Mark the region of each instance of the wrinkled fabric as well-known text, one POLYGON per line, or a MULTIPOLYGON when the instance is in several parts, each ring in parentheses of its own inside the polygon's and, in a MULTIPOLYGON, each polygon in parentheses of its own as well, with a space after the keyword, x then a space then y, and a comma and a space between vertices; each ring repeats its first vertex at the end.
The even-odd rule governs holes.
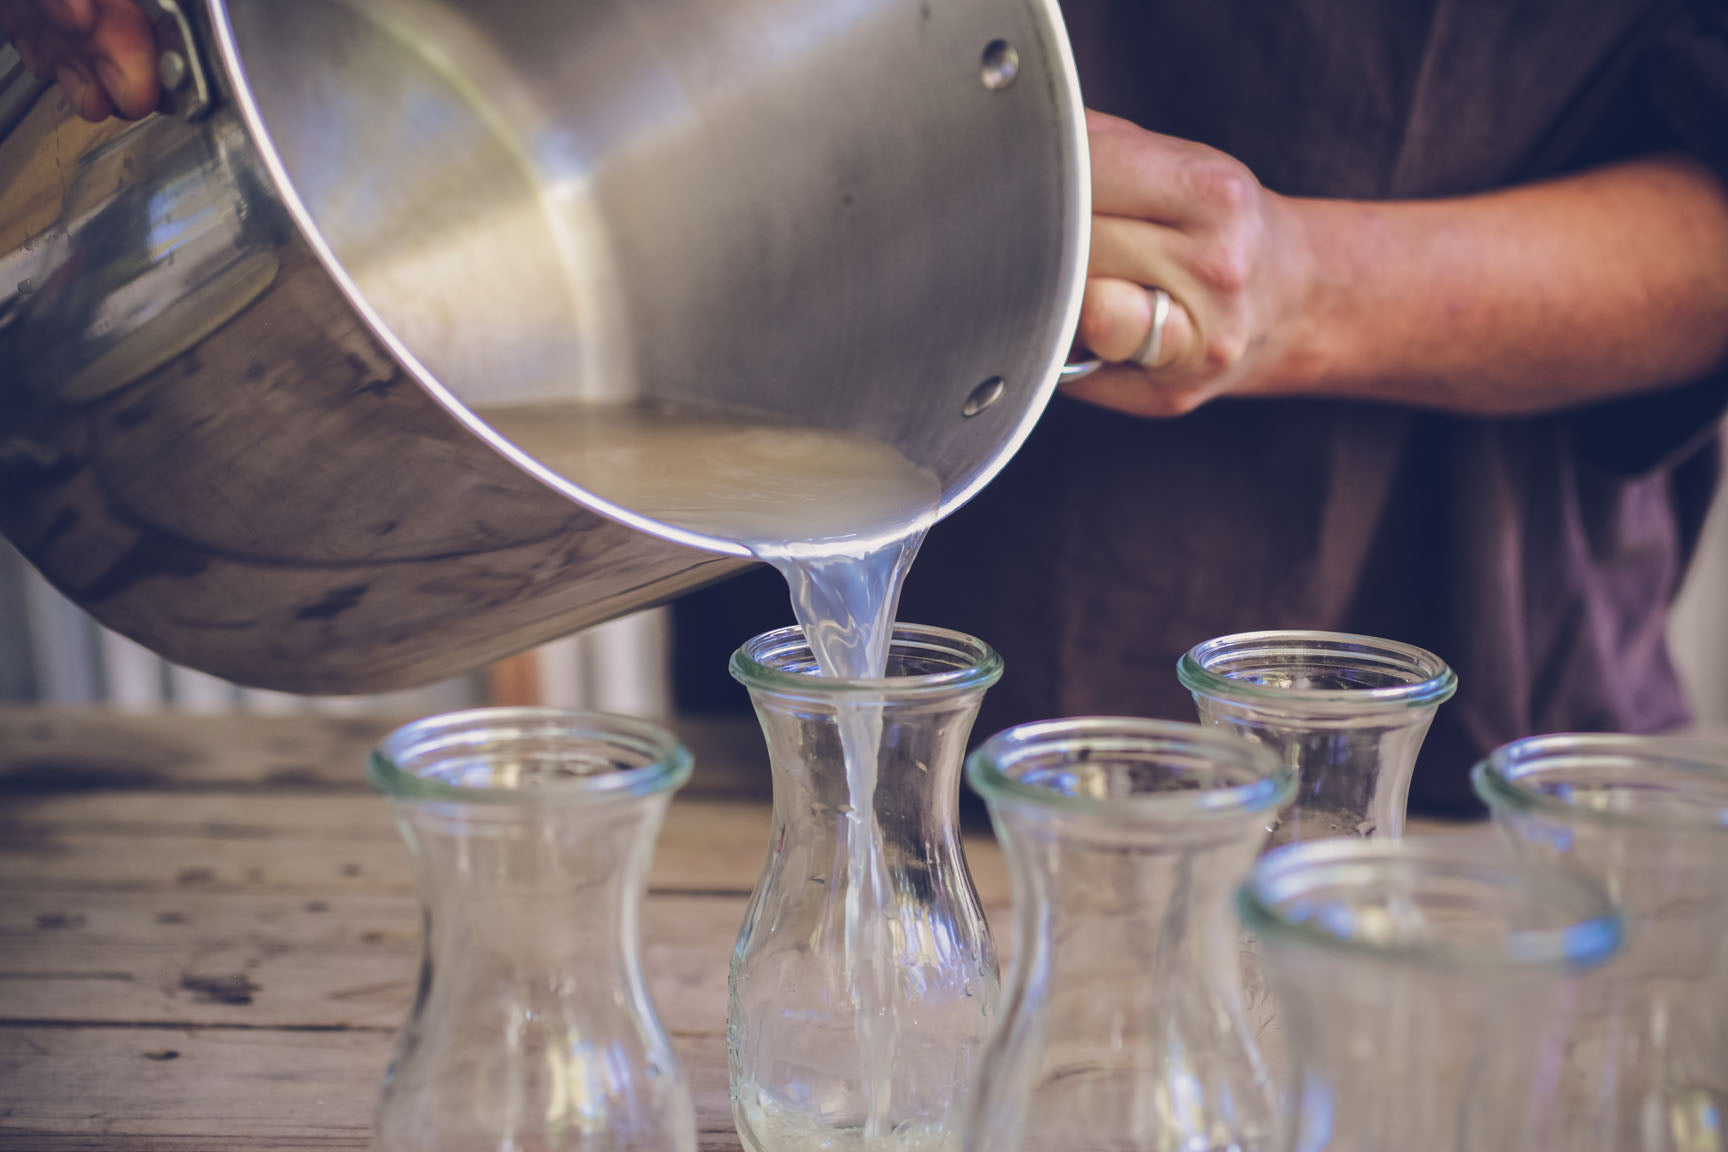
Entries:
MULTIPOLYGON (((1666 618, 1717 479, 1716 428, 1728 398, 1728 373, 1677 389, 1535 418, 1477 419, 1354 401, 1225 399, 1170 421, 1136 419, 1057 397, 1018 456, 973 502, 933 529, 907 583, 900 618, 972 631, 1004 653, 1007 672, 987 698, 977 735, 1025 720, 1083 713, 1195 717, 1173 668, 1183 650, 1214 635, 1269 627, 1364 632, 1417 644, 1440 654, 1459 674, 1458 695, 1441 708, 1419 762, 1410 800, 1415 811, 1469 813, 1468 768, 1493 746, 1530 733, 1565 730, 1659 731, 1687 721, 1685 702, 1665 644, 1666 618)), ((1070 0, 1065 6, 1087 106, 1220 148, 1247 163, 1269 189, 1292 195, 1399 199, 1472 193, 1638 154, 1686 148, 1728 175, 1728 6, 1679 0, 1557 0, 1496 3, 1386 0, 1070 0)), ((679 605, 681 677, 693 661, 724 666, 713 636, 734 624, 785 621, 784 592, 769 573, 700 594, 679 605)))

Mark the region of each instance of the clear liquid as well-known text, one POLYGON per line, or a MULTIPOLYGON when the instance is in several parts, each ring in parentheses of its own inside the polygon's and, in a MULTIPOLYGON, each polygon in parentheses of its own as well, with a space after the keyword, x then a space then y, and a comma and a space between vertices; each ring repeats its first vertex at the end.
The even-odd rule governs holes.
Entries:
MULTIPOLYGON (((828 558, 863 562, 868 553, 907 537, 920 538, 933 518, 941 487, 936 477, 878 439, 837 430, 767 423, 655 404, 526 405, 478 412, 496 431, 553 471, 608 502, 677 528, 735 544, 780 567, 828 558)), ((839 623, 876 616, 873 605, 853 611, 839 623)), ((841 601, 829 597, 820 607, 841 611, 841 601)))
MULTIPOLYGON (((613 504, 677 527, 740 545, 781 572, 788 582, 795 616, 825 677, 875 680, 884 676, 901 585, 940 501, 940 480, 879 440, 835 430, 768 424, 640 405, 524 408, 482 414, 497 431, 551 469, 613 504)), ((942 1146, 929 1134, 911 1142, 891 1130, 891 1087, 896 1034, 889 912, 890 886, 874 804, 882 726, 881 706, 841 700, 838 720, 847 784, 847 884, 844 912, 845 975, 853 995, 866 1114, 861 1129, 798 1128, 795 1113, 781 1112, 763 1122, 775 1133, 775 1148, 924 1149, 942 1146)))
MULTIPOLYGON (((867 1113, 855 1147, 874 1147, 889 1137, 893 1056, 897 1044, 893 1007, 895 968, 891 954, 890 884, 874 805, 883 719, 880 702, 837 700, 837 719, 848 788, 847 839, 847 884, 844 909, 845 972, 855 1002, 860 1069, 867 1113)), ((852 679, 879 679, 884 675, 900 586, 925 532, 924 525, 910 526, 898 537, 853 553, 842 552, 811 556, 794 544, 774 553, 758 553, 778 568, 789 582, 795 614, 825 676, 852 679)))
POLYGON ((755 1141, 762 1147, 784 1152, 952 1152, 956 1145, 956 1135, 947 1128, 924 1124, 904 1123, 884 1133, 873 1136, 860 1127, 828 1127, 813 1123, 805 1112, 775 1107, 752 1094, 744 1099, 744 1121, 755 1141))

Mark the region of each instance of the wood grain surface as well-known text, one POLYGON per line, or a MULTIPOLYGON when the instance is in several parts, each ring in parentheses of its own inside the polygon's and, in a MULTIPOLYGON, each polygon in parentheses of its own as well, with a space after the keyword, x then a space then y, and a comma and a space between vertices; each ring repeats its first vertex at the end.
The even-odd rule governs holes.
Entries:
MULTIPOLYGON (((383 802, 364 780, 365 755, 391 723, 380 720, 155 716, 0 709, 0 1147, 39 1150, 235 1152, 366 1148, 372 1102, 418 970, 419 914, 406 852, 383 802)), ((702 1152, 739 1149, 727 1098, 724 1029, 727 961, 768 841, 768 770, 759 732, 751 724, 672 723, 697 757, 696 774, 672 804, 658 845, 642 924, 650 986, 693 1083, 702 1152)), ((983 898, 1001 937, 1009 889, 999 853, 988 839, 972 838, 967 851, 983 898)))
MULTIPOLYGON (((393 723, 376 719, 148 716, 0 708, 0 1147, 46 1152, 238 1152, 367 1148, 372 1103, 418 972, 420 915, 406 847, 363 773, 367 753, 393 723)), ((642 923, 647 979, 694 1088, 701 1152, 739 1151, 728 1102, 725 1041, 726 977, 731 948, 767 849, 769 776, 761 735, 752 722, 671 722, 697 759, 694 775, 672 803, 656 851, 642 923)), ((1001 852, 987 835, 971 835, 967 857, 1004 962, 1009 958, 1009 885, 1001 852)), ((1412 821, 1413 834, 1444 829, 1412 821)))

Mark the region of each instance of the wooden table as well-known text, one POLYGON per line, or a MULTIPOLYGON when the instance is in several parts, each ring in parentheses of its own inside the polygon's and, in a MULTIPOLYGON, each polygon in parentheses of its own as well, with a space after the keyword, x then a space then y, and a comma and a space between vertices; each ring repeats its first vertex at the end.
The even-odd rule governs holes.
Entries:
MULTIPOLYGON (((290 718, 119 717, 102 711, 0 711, 0 1146, 34 1150, 234 1152, 366 1148, 373 1100, 417 972, 419 916, 406 847, 362 772, 366 753, 389 722, 290 718)), ((672 804, 652 871, 643 928, 650 985, 693 1083, 702 1150, 738 1150, 727 1098, 724 1031, 727 962, 768 842, 767 771, 760 735, 751 725, 677 724, 699 761, 692 780, 672 804)), ((1008 890, 1000 854, 987 838, 967 846, 979 889, 1001 937, 1008 890)))

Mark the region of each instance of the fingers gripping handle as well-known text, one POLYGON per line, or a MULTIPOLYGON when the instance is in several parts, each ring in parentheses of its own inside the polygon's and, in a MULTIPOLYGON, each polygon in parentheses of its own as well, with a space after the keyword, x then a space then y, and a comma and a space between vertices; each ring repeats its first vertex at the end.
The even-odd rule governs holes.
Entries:
POLYGON ((162 94, 159 110, 177 114, 189 120, 199 119, 211 109, 213 95, 198 47, 194 26, 182 0, 140 0, 154 30, 158 47, 157 72, 162 94))

